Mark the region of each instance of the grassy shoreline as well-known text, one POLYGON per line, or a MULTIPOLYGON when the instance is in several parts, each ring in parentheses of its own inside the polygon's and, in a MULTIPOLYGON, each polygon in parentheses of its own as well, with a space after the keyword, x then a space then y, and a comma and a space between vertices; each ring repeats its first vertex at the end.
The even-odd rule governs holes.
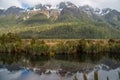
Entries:
POLYGON ((119 53, 120 55, 120 39, 39 39, 35 38, 29 39, 21 39, 19 36, 19 35, 11 33, 7 33, 9 34, 5 34, 0 37, 0 56, 1 54, 0 60, 6 62, 13 63, 11 62, 16 62, 23 59, 26 59, 31 62, 32 61, 37 61, 44 60, 43 57, 47 57, 45 58, 46 60, 50 58, 50 57, 54 57, 60 59, 65 59, 70 60, 75 59, 79 61, 83 61, 87 59, 89 59, 93 61, 97 61, 101 59, 103 57, 105 57, 117 59, 119 60, 120 58, 119 53), (60 58, 60 56, 63 56, 63 58, 60 58))

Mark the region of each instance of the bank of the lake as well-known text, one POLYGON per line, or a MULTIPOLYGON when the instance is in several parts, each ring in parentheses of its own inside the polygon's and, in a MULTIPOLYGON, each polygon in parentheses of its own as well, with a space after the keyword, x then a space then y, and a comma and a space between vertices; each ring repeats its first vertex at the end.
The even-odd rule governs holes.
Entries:
POLYGON ((39 39, 35 38, 29 39, 21 39, 19 36, 19 35, 12 33, 7 33, 9 34, 4 34, 1 36, 0 37, 0 61, 4 62, 2 63, 4 64, 8 64, 19 63, 33 65, 33 66, 39 63, 43 64, 42 63, 42 62, 51 60, 51 58, 58 60, 63 60, 67 61, 83 63, 82 62, 88 61, 92 63, 95 63, 99 61, 103 58, 108 58, 112 60, 120 61, 120 40, 118 39, 39 39))

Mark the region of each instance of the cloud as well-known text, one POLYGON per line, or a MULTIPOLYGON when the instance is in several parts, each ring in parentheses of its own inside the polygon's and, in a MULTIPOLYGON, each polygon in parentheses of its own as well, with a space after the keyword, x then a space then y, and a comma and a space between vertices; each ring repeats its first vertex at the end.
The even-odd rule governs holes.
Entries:
POLYGON ((45 4, 50 4, 55 5, 60 3, 61 2, 65 2, 69 1, 77 5, 80 5, 84 3, 89 3, 91 1, 87 0, 19 0, 20 2, 25 3, 26 3, 30 6, 32 6, 40 3, 45 4))
POLYGON ((24 5, 27 6, 33 6, 40 3, 45 4, 51 4, 55 6, 57 4, 61 2, 71 1, 73 3, 77 5, 89 5, 93 7, 104 8, 109 8, 116 9, 120 11, 120 6, 119 8, 120 2, 120 0, 0 0, 0 8, 8 8, 9 6, 13 6, 14 5, 19 7, 23 7, 24 5))
POLYGON ((120 0, 88 0, 91 2, 90 6, 101 8, 109 8, 116 9, 120 11, 120 6, 119 8, 120 2, 120 0))
POLYGON ((0 8, 4 8, 5 9, 11 6, 15 6, 22 7, 20 2, 17 0, 0 0, 0 8))

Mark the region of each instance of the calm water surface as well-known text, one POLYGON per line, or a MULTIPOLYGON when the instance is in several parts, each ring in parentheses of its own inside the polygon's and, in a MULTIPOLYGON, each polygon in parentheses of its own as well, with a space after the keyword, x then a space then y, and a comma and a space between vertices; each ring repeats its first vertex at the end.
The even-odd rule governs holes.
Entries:
MULTIPOLYGON (((71 73, 73 75, 69 75, 67 74, 71 72, 69 72, 64 75, 66 76, 61 76, 57 70, 46 70, 46 73, 42 73, 41 75, 34 72, 35 71, 31 71, 28 69, 23 69, 16 71, 9 71, 5 68, 1 68, 0 71, 0 80, 73 80, 74 76, 76 75, 78 79, 79 80, 83 80, 83 73, 80 72, 74 73, 73 74, 71 73), (48 71, 52 73, 47 74, 48 71)), ((120 68, 113 69, 109 70, 104 70, 102 65, 99 65, 95 67, 93 71, 92 71, 88 73, 87 72, 87 76, 88 80, 94 80, 94 70, 99 70, 98 71, 99 80, 107 80, 107 76, 109 79, 110 80, 120 80, 119 77, 118 73, 120 70, 120 68)), ((109 68, 108 66, 105 67, 109 68)))

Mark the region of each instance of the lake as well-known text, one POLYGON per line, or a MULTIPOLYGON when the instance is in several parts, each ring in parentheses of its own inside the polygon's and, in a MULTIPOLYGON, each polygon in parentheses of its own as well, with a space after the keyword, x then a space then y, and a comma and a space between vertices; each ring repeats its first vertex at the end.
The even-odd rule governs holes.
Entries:
POLYGON ((63 60, 59 60, 51 59, 53 60, 48 60, 42 68, 38 67, 38 65, 33 67, 34 66, 19 66, 17 65, 18 68, 15 69, 14 67, 17 67, 13 65, 12 66, 8 65, 1 65, 0 72, 0 80, 74 80, 75 76, 76 76, 78 80, 84 80, 83 77, 84 72, 88 80, 94 80, 94 72, 97 72, 98 74, 98 80, 120 80, 120 69, 118 63, 117 65, 117 61, 106 58, 105 58, 103 59, 102 59, 96 63, 91 63, 87 61, 83 62, 79 62, 63 60), (61 65, 64 65, 60 67, 57 67, 61 65))

